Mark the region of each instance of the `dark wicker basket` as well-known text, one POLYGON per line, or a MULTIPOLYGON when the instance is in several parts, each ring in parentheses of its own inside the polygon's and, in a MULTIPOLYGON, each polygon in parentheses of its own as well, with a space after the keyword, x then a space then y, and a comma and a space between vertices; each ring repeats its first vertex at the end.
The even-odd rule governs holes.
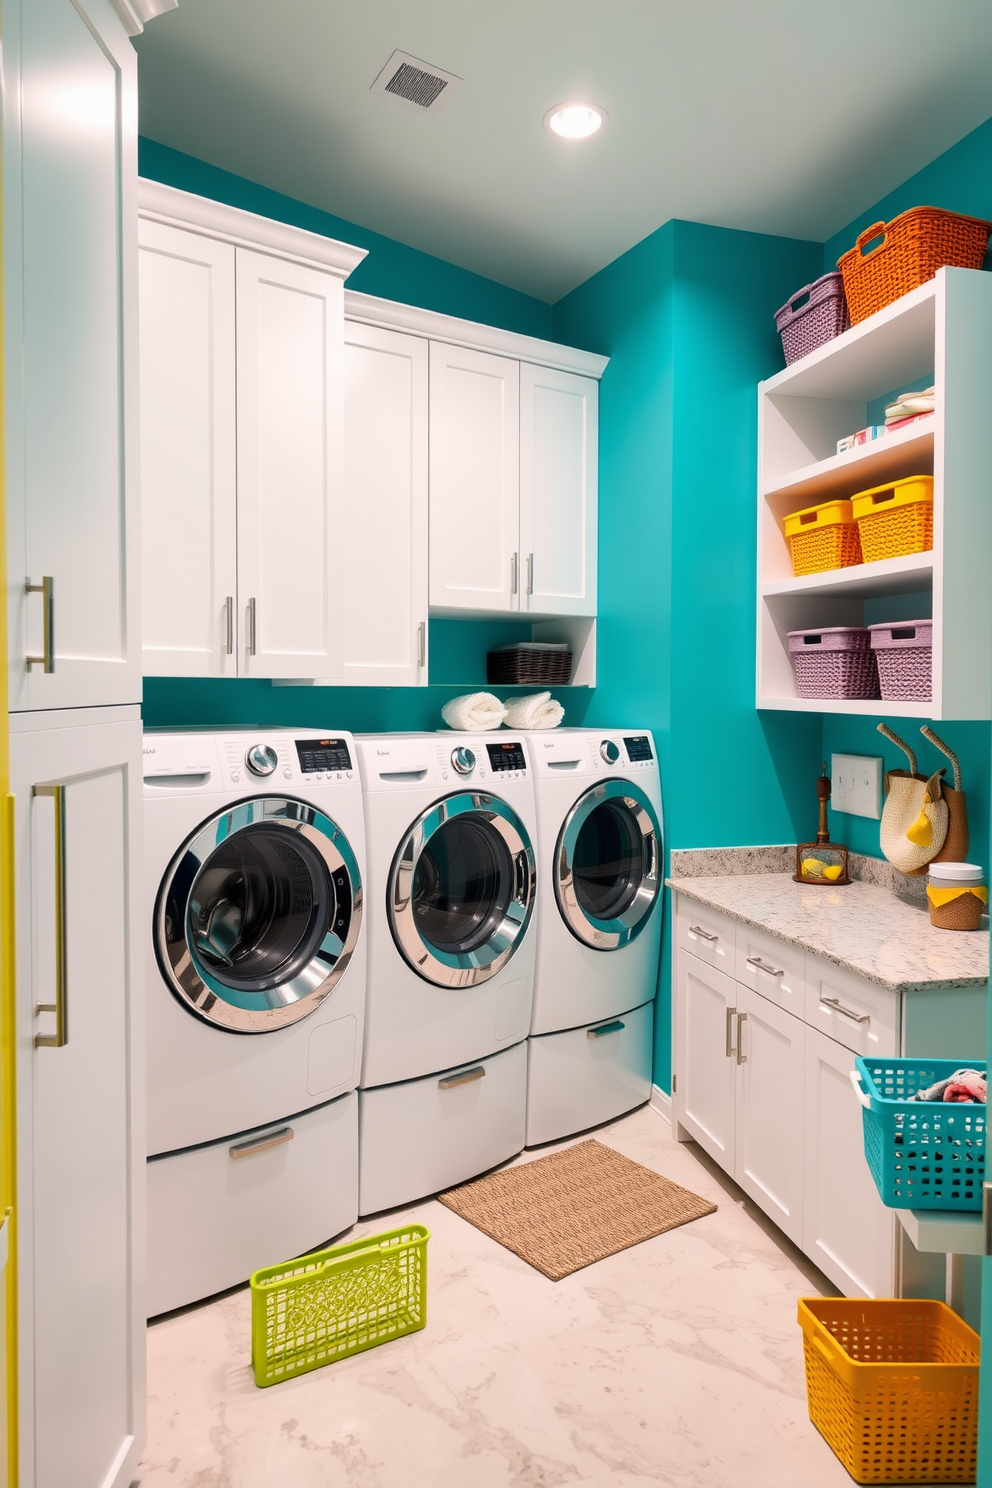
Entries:
POLYGON ((549 643, 520 643, 487 652, 487 682, 491 685, 538 685, 544 687, 568 684, 571 675, 573 655, 568 646, 549 643))

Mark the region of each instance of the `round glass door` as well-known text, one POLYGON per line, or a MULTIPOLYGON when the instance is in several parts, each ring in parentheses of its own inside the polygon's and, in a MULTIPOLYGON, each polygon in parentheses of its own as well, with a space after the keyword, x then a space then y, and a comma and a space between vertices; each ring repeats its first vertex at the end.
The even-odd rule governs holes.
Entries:
POLYGON ((660 892, 660 829, 653 806, 646 796, 629 781, 611 779, 593 787, 576 801, 565 820, 556 848, 555 890, 559 908, 567 926, 582 942, 598 950, 613 950, 629 944, 645 927, 660 892))
POLYGON ((324 1000, 345 971, 357 941, 362 915, 362 888, 357 863, 348 840, 334 822, 307 803, 269 795, 228 809, 205 821, 175 857, 163 883, 156 908, 155 941, 160 964, 172 991, 188 1010, 219 1028, 247 1034, 270 1031, 305 1018, 324 1000))
POLYGON ((494 975, 511 958, 530 920, 534 902, 535 874, 533 849, 523 824, 505 801, 465 791, 436 802, 410 827, 394 858, 388 891, 388 913, 393 937, 404 958, 418 974, 437 985, 455 987, 474 986, 494 975))

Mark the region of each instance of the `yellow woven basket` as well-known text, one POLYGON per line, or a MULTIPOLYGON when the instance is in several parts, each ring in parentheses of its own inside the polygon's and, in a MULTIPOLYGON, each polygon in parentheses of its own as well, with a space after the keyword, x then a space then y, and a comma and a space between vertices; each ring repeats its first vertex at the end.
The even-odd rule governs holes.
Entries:
POLYGON ((836 500, 788 515, 784 520, 785 535, 789 543, 794 572, 798 576, 860 564, 863 560, 859 534, 850 500, 836 500))
POLYGON ((803 1331, 809 1417, 856 1482, 863 1484, 974 1483, 976 1472, 980 1338, 942 1302, 909 1300, 863 1300, 807 1296, 798 1302, 798 1318, 803 1331))
POLYGON ((917 475, 869 489, 852 497, 851 504, 859 532, 864 562, 868 563, 930 550, 933 546, 933 476, 917 475))

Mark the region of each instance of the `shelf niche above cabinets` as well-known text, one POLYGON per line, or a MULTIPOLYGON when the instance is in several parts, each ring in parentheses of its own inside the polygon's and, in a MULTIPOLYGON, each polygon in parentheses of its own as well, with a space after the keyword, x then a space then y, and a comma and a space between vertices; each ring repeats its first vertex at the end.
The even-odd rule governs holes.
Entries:
POLYGON ((759 420, 757 707, 767 709, 933 718, 988 719, 992 713, 992 604, 986 571, 992 540, 992 426, 986 413, 992 398, 992 274, 944 268, 932 280, 758 386, 759 420), (934 533, 932 550, 795 578, 783 526, 786 515, 918 473, 933 475, 934 533), (788 647, 788 631, 924 619, 933 619, 933 691, 928 701, 799 698, 788 647), (903 390, 931 385, 936 389, 936 411, 928 418, 838 456, 837 440, 883 418, 884 403, 903 390))

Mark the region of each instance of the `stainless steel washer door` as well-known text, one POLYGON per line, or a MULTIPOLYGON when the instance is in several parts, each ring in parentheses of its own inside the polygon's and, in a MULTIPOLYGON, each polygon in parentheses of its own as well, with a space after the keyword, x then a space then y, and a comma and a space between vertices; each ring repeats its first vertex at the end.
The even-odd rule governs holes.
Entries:
POLYGON ((651 802, 634 783, 619 779, 611 779, 593 786, 574 803, 565 820, 557 844, 555 863, 555 894, 565 924, 579 940, 596 950, 610 951, 626 946, 644 930, 659 895, 661 846, 658 820, 651 802))
POLYGON ((156 908, 154 932, 157 956, 170 988, 188 1010, 218 1028, 239 1033, 264 1033, 295 1023, 316 1009, 341 978, 354 952, 362 917, 362 887, 358 866, 348 839, 330 818, 307 803, 284 797, 264 796, 229 807, 203 823, 174 858, 161 887, 156 908))
POLYGON ((535 856, 526 830, 514 811, 498 797, 465 791, 435 802, 410 826, 394 858, 387 891, 387 913, 395 943, 408 964, 426 980, 444 987, 472 987, 495 975, 513 955, 529 923, 533 909, 535 886, 535 856))

